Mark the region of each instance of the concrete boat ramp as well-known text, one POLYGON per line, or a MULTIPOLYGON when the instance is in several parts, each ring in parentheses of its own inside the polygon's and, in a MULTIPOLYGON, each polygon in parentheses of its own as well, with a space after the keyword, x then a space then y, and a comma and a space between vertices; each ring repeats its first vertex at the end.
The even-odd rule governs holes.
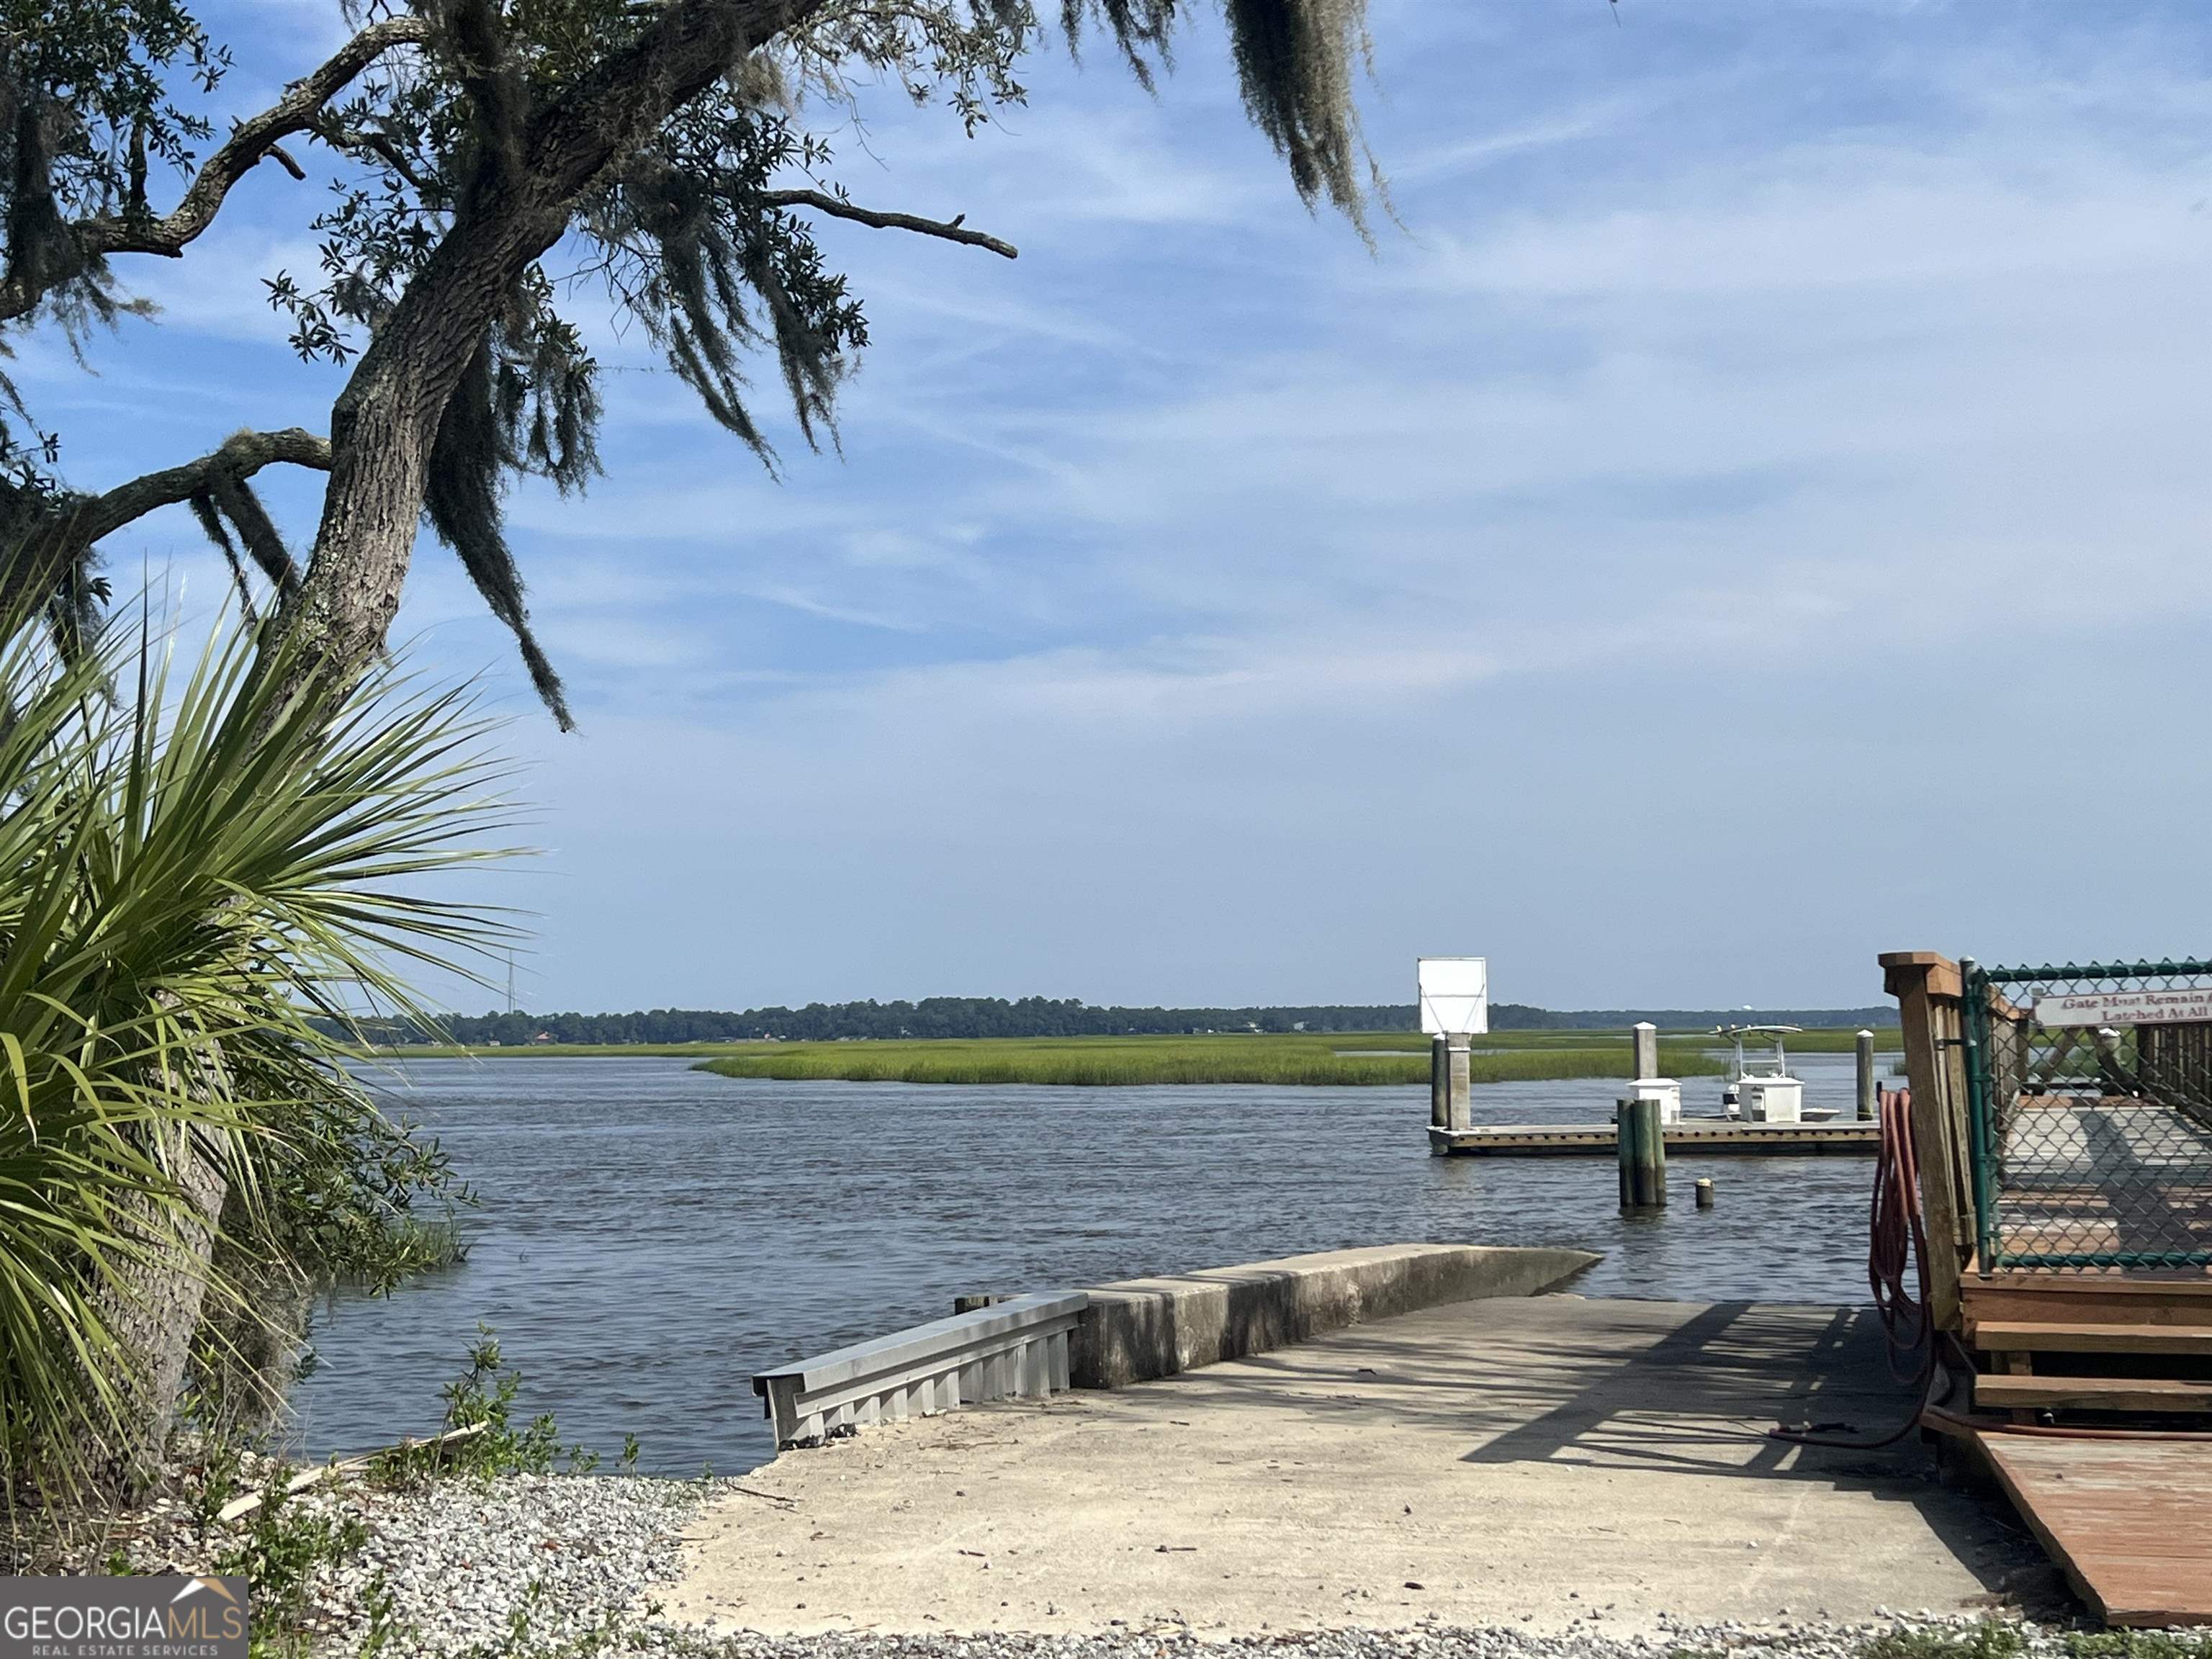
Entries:
POLYGON ((1348 1626, 1495 1626, 1631 1634, 1674 1621, 1870 1620, 1888 1611, 1951 1614, 2053 1597, 2057 1581, 2033 1540, 1998 1506, 1943 1486, 1917 1437, 1873 1452, 1796 1446, 1770 1436, 1778 1421, 1873 1438, 1916 1405, 1889 1376, 1871 1315, 1855 1309, 1589 1300, 1565 1293, 1457 1300, 1380 1317, 1320 1268, 1304 1294, 1279 1285, 1301 1262, 1352 1264, 1393 1253, 1349 1252, 1089 1293, 1104 1312, 1074 1338, 1073 1392, 996 1400, 873 1426, 778 1457, 702 1512, 684 1577, 665 1599, 673 1618, 773 1633, 1185 1629, 1205 1637, 1348 1626), (1081 1388, 1086 1370, 1133 1364, 1139 1377, 1108 1389, 1081 1388))

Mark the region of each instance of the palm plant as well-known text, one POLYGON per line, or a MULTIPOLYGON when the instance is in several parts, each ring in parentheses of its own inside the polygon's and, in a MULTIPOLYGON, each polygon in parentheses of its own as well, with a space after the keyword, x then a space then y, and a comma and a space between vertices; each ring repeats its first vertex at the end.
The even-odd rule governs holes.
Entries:
POLYGON ((388 1274, 408 1263, 408 1206, 443 1175, 439 1159, 382 1117, 344 1063, 346 1015, 366 1007, 419 1018, 404 986, 409 971, 453 965, 505 939, 496 916, 422 895, 420 878, 498 854, 482 838, 508 822, 479 717, 464 691, 421 689, 387 670, 331 702, 295 694, 286 648, 226 624, 178 684, 149 624, 60 653, 22 612, 0 617, 0 1485, 49 1500, 100 1486, 130 1488, 166 1438, 193 1332, 250 1325, 254 1279, 362 1269, 388 1274))

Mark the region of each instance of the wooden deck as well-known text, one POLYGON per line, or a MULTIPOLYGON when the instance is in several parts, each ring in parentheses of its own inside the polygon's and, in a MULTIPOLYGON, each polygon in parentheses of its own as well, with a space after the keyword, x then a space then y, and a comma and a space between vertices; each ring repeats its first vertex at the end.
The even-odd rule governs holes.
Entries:
POLYGON ((2022 1516, 2086 1602, 2110 1626, 2212 1625, 2212 1438, 2175 1436, 2125 1440, 1976 1431, 1972 1437, 2022 1516))
POLYGON ((2212 1130, 2166 1104, 2115 1096, 2057 1095, 2020 1098, 2004 1114, 2003 1175, 1995 1222, 2006 1261, 2128 1253, 2212 1258, 2212 1130))
MULTIPOLYGON (((1784 1156, 1875 1155, 1879 1146, 1879 1124, 1853 1121, 1790 1125, 1709 1120, 1665 1125, 1662 1132, 1668 1152, 1678 1155, 1784 1156)), ((1617 1156, 1618 1139, 1613 1124, 1590 1125, 1482 1125, 1463 1129, 1429 1128, 1431 1152, 1439 1156, 1492 1157, 1617 1156)))

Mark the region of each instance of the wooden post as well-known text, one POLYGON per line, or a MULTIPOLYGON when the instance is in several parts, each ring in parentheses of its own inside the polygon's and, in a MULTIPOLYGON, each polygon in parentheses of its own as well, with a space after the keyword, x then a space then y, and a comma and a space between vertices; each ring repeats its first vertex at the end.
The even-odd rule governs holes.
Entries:
POLYGON ((1659 1069, 1657 1032, 1656 1025, 1649 1021, 1637 1023, 1632 1029, 1634 1070, 1633 1076, 1636 1079, 1656 1079, 1661 1075, 1659 1069))
POLYGON ((1871 1030, 1861 1030, 1856 1038, 1856 1114, 1858 1121, 1871 1121, 1877 1117, 1874 1035, 1871 1030))
POLYGON ((1930 1249, 1930 1314, 1937 1328, 1956 1330, 1960 1325, 1959 1278, 1974 1246, 1973 1212, 1967 1158, 1963 1066, 1954 1043, 1960 1034, 1961 981, 1956 964, 1936 952, 1909 951, 1881 955, 1887 991, 1898 999, 1909 1084, 1912 1132, 1920 1165, 1923 1219, 1930 1249))
POLYGON ((1709 1210, 1715 1207, 1715 1183, 1709 1176, 1695 1180, 1694 1189, 1696 1207, 1700 1210, 1709 1210))
POLYGON ((1654 1099, 1621 1099, 1617 1103, 1616 1122, 1619 1153, 1620 1205, 1625 1209, 1662 1206, 1666 1204, 1664 1141, 1661 1119, 1661 1103, 1654 1099))
POLYGON ((1447 1089, 1446 1127, 1463 1130, 1471 1127, 1471 1064, 1470 1039, 1467 1036, 1456 1035, 1448 1038, 1446 1078, 1447 1089))
POLYGON ((1639 1178, 1643 1187, 1642 1200, 1647 1206, 1662 1207, 1667 1204, 1666 1179, 1666 1155, 1662 1123, 1662 1103, 1654 1097, 1638 1101, 1638 1127, 1639 1178))
POLYGON ((1441 1128, 1448 1127, 1449 1119, 1449 1063, 1447 1038, 1438 1034, 1432 1040, 1431 1066, 1431 1127, 1441 1128))
POLYGON ((1618 1156, 1619 1206, 1624 1211, 1636 1207, 1638 1188, 1636 1173, 1637 1140, 1632 1110, 1635 1102, 1628 1098, 1620 1098, 1616 1104, 1616 1127, 1618 1156))

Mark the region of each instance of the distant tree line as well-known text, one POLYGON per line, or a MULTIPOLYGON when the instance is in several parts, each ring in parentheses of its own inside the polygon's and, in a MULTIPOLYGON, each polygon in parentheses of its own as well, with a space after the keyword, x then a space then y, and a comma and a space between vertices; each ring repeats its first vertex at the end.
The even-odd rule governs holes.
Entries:
MULTIPOLYGON (((447 1017, 446 1036, 469 1046, 513 1045, 544 1041, 583 1044, 671 1044, 755 1040, 816 1041, 916 1038, 1042 1037, 1243 1032, 1416 1030, 1419 1018, 1413 1004, 1194 1008, 1101 1006, 1075 1000, 940 997, 912 1001, 862 1001, 732 1012, 665 1009, 611 1014, 503 1012, 447 1017)), ((1820 1025, 1895 1024, 1894 1009, 1765 1011, 1609 1010, 1562 1012, 1510 1003, 1492 1006, 1493 1030, 1618 1028, 1647 1018, 1665 1028, 1701 1028, 1728 1021, 1820 1025)), ((433 1041, 433 1034, 410 1022, 378 1022, 367 1030, 380 1043, 433 1041)))
POLYGON ((1492 1030, 1619 1029, 1647 1020, 1663 1030, 1708 1030, 1719 1024, 1786 1024, 1813 1028, 1878 1028, 1899 1026, 1899 1014, 1894 1004, 1845 1009, 1613 1010, 1553 1011, 1522 1005, 1493 1004, 1491 1022, 1492 1030))

